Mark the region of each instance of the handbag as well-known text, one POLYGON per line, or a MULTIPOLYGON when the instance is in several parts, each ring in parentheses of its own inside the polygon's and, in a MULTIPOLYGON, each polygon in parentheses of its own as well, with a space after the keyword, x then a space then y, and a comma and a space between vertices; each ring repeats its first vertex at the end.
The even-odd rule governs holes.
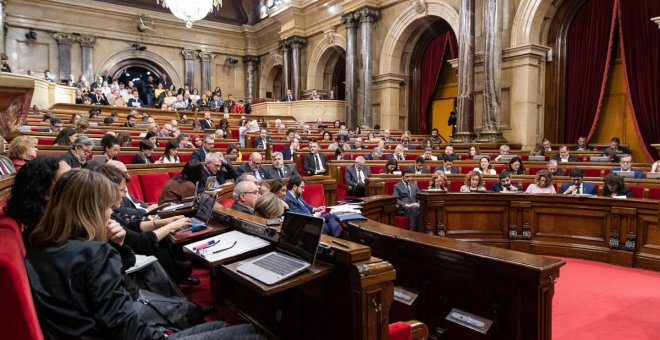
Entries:
POLYGON ((138 299, 134 303, 135 309, 139 316, 151 326, 161 326, 170 329, 182 330, 203 323, 203 312, 200 307, 191 301, 184 297, 179 297, 175 296, 169 297, 162 296, 145 290, 140 289, 138 299))

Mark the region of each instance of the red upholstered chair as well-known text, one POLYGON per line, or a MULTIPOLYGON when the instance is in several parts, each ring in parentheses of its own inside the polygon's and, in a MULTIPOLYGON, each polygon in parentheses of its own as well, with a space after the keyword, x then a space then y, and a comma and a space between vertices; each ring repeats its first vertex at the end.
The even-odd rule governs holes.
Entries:
POLYGON ((272 150, 272 152, 281 152, 284 148, 288 146, 288 144, 280 143, 273 143, 271 144, 272 150))
POLYGON ((181 172, 168 172, 168 174, 170 178, 175 177, 179 175, 180 175, 181 172))
POLYGON ((644 197, 644 187, 642 186, 635 185, 631 185, 627 187, 632 190, 632 192, 633 196, 631 197, 638 199, 643 199, 644 197))
POLYGON ((138 175, 130 175, 131 182, 127 183, 127 187, 128 191, 132 197, 139 200, 144 201, 144 197, 142 187, 139 180, 138 175))
POLYGON ((178 155, 181 163, 187 163, 191 158, 192 154, 190 153, 179 153, 178 155))
POLYGON ((346 198, 347 193, 347 189, 346 185, 344 181, 344 175, 346 170, 346 166, 340 166, 339 171, 338 169, 337 184, 337 201, 344 201, 346 198))
POLYGON ((54 139, 40 137, 37 141, 37 145, 52 145, 54 141, 54 139))
POLYGON ((162 172, 164 173, 154 173, 142 174, 138 175, 143 191, 144 197, 144 201, 149 204, 158 203, 160 194, 164 185, 170 178, 168 173, 162 172))
POLYGON ((463 174, 467 174, 471 171, 476 167, 477 167, 477 164, 475 164, 475 166, 468 165, 464 165, 460 167, 460 173, 463 174))
POLYGON ((529 186, 530 185, 534 183, 535 182, 530 182, 527 181, 523 182, 522 188, 523 192, 526 191, 529 186))
POLYGON ((464 185, 464 181, 462 180, 452 180, 450 181, 449 182, 449 191, 452 192, 460 192, 460 188, 464 185))
POLYGON ((230 132, 231 138, 234 139, 238 140, 240 136, 239 135, 239 130, 237 129, 232 129, 230 132))
POLYGON ((308 203, 314 207, 326 206, 325 196, 324 189, 322 184, 305 184, 305 189, 302 195, 304 200, 308 203))
POLYGON ((129 135, 133 137, 139 137, 139 136, 141 132, 135 131, 129 131, 129 135))
POLYGON ((412 339, 412 328, 409 324, 405 322, 400 321, 389 324, 388 334, 389 333, 388 339, 392 340, 408 340, 412 339))
POLYGON ((118 160, 125 164, 131 164, 133 159, 135 156, 135 154, 129 153, 118 153, 117 156, 118 160))
POLYGON ((417 183, 419 189, 421 190, 426 189, 428 188, 430 184, 430 180, 418 180, 417 183))
POLYGON ((601 169, 595 168, 584 168, 582 169, 585 175, 585 177, 601 177, 601 169))
POLYGON ((648 197, 650 199, 660 200, 660 187, 656 187, 652 188, 649 188, 648 197))
POLYGON ((611 169, 610 168, 606 168, 602 170, 604 171, 603 172, 602 177, 604 177, 608 175, 611 171, 611 169))
POLYGON ((233 205, 234 201, 233 198, 229 197, 231 198, 226 198, 219 201, 219 205, 220 204, 224 207, 229 208, 233 205))
POLYGON ((547 168, 537 167, 530 167, 528 171, 528 174, 531 175, 536 175, 537 173, 538 172, 542 170, 547 170, 547 168))
POLYGON ((384 167, 383 165, 373 165, 369 167, 371 168, 370 169, 372 174, 379 174, 381 172, 384 167))
POLYGON ((241 155, 241 160, 244 161, 248 161, 251 154, 250 152, 242 152, 241 155))
POLYGON ((492 188, 493 184, 497 183, 500 181, 491 180, 490 181, 486 181, 485 186, 487 190, 492 190, 492 188))
POLYGON ((408 160, 414 160, 420 155, 416 154, 405 154, 405 159, 408 160))
POLYGON ((0 316, 2 320, 2 337, 8 339, 43 339, 35 309, 25 268, 24 257, 25 252, 22 239, 16 232, 18 228, 15 222, 10 218, 3 216, 0 219, 0 278, 0 290, 3 295, 0 305, 0 316))
POLYGON ((499 166, 495 166, 493 167, 498 175, 500 173, 504 170, 507 170, 508 168, 508 166, 501 165, 499 166))
POLYGON ((140 140, 132 140, 131 143, 131 147, 139 147, 140 140))
MULTIPOLYGON (((406 216, 405 216, 398 215, 394 216, 394 226, 398 228, 407 229, 409 229, 410 225, 410 221, 408 217, 406 216)), ((384 186, 384 194, 388 195, 392 195, 393 193, 393 186, 400 181, 396 180, 397 181, 391 180, 389 180, 391 181, 385 181, 384 186)))

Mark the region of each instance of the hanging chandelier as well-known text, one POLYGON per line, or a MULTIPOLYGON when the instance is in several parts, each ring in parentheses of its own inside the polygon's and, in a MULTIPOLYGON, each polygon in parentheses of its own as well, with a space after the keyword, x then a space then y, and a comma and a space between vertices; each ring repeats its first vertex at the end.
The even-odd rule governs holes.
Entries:
POLYGON ((207 16, 211 11, 212 13, 214 6, 217 11, 222 7, 222 0, 156 0, 157 4, 161 4, 165 8, 169 8, 172 13, 178 18, 186 22, 186 28, 191 28, 194 21, 200 20, 207 16))

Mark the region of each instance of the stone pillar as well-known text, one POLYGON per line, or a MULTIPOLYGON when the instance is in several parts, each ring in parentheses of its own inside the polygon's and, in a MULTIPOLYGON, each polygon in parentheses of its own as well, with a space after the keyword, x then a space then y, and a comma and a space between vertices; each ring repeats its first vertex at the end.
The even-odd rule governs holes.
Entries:
POLYGON ((379 15, 379 11, 371 8, 364 8, 359 10, 355 13, 359 18, 361 37, 361 82, 360 91, 358 99, 363 101, 362 110, 358 122, 367 126, 372 127, 373 123, 372 110, 372 79, 373 67, 372 44, 372 35, 373 23, 379 15))
POLYGON ((59 75, 58 79, 62 80, 64 79, 68 79, 72 69, 71 58, 71 46, 73 42, 75 42, 77 37, 72 34, 68 33, 54 33, 53 38, 57 41, 58 45, 58 61, 59 75))
POLYGON ((192 90, 194 86, 194 73, 195 57, 199 54, 194 50, 183 49, 181 52, 184 58, 184 84, 188 84, 192 90))
POLYGON ((346 72, 345 79, 345 100, 346 122, 348 127, 354 127, 358 125, 357 108, 357 81, 358 77, 357 66, 357 25, 358 21, 353 12, 345 15, 341 17, 341 22, 346 28, 346 64, 345 68, 346 72))
MULTIPOLYGON (((0 1, 0 27, 4 28, 6 23, 5 18, 5 1, 0 1)), ((4 29, 3 29, 0 35, 0 52, 2 53, 6 53, 5 44, 5 36, 4 29)))
MULTIPOLYGON (((201 75, 202 79, 201 84, 201 94, 212 89, 211 78, 211 61, 217 56, 211 52, 200 51, 198 55, 202 61, 201 70, 201 75)), ((192 89, 192 83, 191 86, 192 89)))
POLYGON ((96 36, 91 36, 82 35, 78 37, 81 48, 82 58, 81 57, 82 71, 82 75, 84 75, 90 83, 94 81, 93 64, 93 49, 96 42, 96 36))
POLYGON ((474 4, 474 0, 462 0, 461 5, 459 25, 458 49, 459 53, 458 60, 458 83, 457 116, 458 122, 457 127, 457 131, 451 138, 451 143, 468 143, 474 140, 476 136, 474 132, 474 52, 475 48, 474 21, 475 11, 474 4))
POLYGON ((255 83, 256 78, 255 74, 256 66, 259 62, 259 58, 255 56, 243 56, 243 62, 246 66, 246 103, 251 103, 254 99, 256 88, 256 81, 255 83))
POLYGON ((290 42, 285 40, 281 42, 282 60, 283 65, 282 68, 282 94, 277 95, 273 94, 274 97, 279 97, 289 89, 291 85, 290 80, 290 42))
POLYGON ((487 12, 485 18, 484 80, 484 110, 482 120, 482 128, 477 139, 478 142, 506 142, 506 141, 499 130, 498 121, 500 115, 501 77, 501 59, 502 55, 501 44, 501 16, 502 16, 500 0, 487 0, 487 12))
POLYGON ((301 95, 301 58, 300 51, 302 47, 306 44, 306 39, 298 36, 289 38, 291 49, 291 62, 292 76, 291 74, 292 91, 297 100, 299 100, 301 95))

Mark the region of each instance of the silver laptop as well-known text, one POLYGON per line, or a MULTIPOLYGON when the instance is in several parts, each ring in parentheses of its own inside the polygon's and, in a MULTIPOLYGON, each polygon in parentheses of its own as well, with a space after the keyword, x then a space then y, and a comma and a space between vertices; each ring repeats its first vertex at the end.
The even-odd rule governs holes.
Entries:
POLYGON ((646 174, 646 178, 649 179, 660 179, 660 172, 647 172, 646 174))
POLYGON ((486 154, 481 154, 479 155, 474 155, 473 160, 481 160, 479 159, 486 157, 484 158, 489 158, 490 160, 490 156, 486 154))
POLYGON ((528 161, 545 161, 545 156, 535 155, 533 155, 528 156, 528 161))
POLYGON ((192 226, 196 226, 207 225, 208 222, 212 214, 214 206, 216 201, 216 197, 211 195, 207 193, 203 193, 200 200, 199 206, 197 210, 196 215, 191 220, 192 226))
POLYGON ((290 277, 307 269, 314 263, 324 221, 323 218, 288 212, 285 216, 279 238, 277 242, 275 251, 269 253, 241 265, 236 270, 266 284, 271 285, 290 277))
POLYGON ((171 212, 177 210, 190 208, 192 207, 200 201, 202 194, 204 191, 199 189, 200 182, 198 181, 195 186, 196 190, 195 198, 191 201, 183 203, 175 204, 170 205, 163 208, 159 211, 166 212, 171 212))
POLYGON ((621 177, 626 178, 634 178, 635 174, 635 172, 633 171, 613 171, 613 173, 615 173, 621 177))
POLYGON ((513 154, 510 154, 506 155, 497 156, 500 157, 500 161, 509 161, 513 158, 518 156, 513 154))
POLYGON ((609 157, 605 156, 591 156, 590 158, 590 162, 610 162, 610 161, 609 157))

